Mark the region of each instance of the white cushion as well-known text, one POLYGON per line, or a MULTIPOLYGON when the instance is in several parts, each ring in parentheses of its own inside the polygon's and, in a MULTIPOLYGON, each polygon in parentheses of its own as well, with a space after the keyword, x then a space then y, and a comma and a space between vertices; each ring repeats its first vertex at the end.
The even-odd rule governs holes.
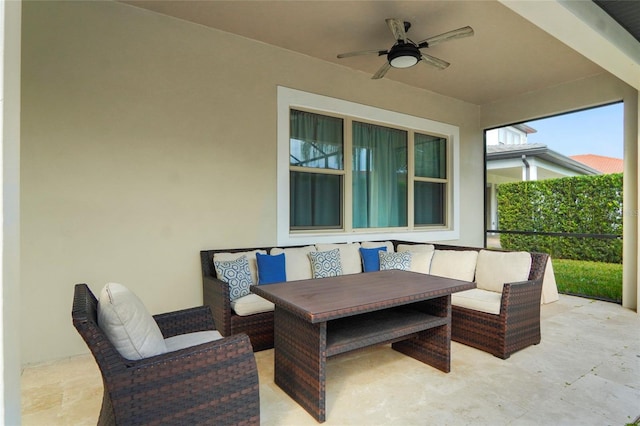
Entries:
POLYGON ((133 360, 141 359, 165 353, 167 349, 163 336, 157 324, 140 299, 123 285, 116 283, 108 283, 103 288, 100 294, 98 304, 98 325, 104 331, 108 338, 121 355, 125 358, 133 360))
POLYGON ((357 243, 343 243, 341 244, 316 244, 317 251, 329 251, 338 248, 340 251, 340 259, 342 267, 342 274, 353 274, 362 272, 362 264, 359 249, 361 244, 357 243))
POLYGON ((412 245, 398 244, 398 252, 408 252, 412 253, 410 270, 414 272, 429 274, 430 272, 431 263, 434 251, 434 245, 420 244, 412 245))
POLYGON ((222 261, 226 262, 235 260, 239 258, 244 255, 246 256, 248 262, 252 280, 252 284, 257 284, 258 280, 257 272, 257 268, 256 253, 267 254, 265 250, 252 250, 252 251, 232 253, 231 252, 219 253, 214 253, 213 258, 214 262, 217 261, 222 261))
POLYGON ((361 246, 364 248, 376 248, 384 246, 385 247, 387 252, 394 252, 394 246, 392 242, 390 241, 375 242, 365 241, 366 242, 361 242, 361 246))
POLYGON ((274 310, 274 304, 271 302, 255 294, 252 293, 235 300, 231 302, 231 306, 237 315, 242 316, 246 316, 254 314, 272 311, 274 310))
POLYGON ((250 293, 250 288, 253 283, 248 261, 246 255, 243 255, 234 260, 226 261, 214 260, 214 265, 218 279, 229 284, 229 296, 231 301, 235 300, 250 293))
POLYGON ((169 352, 190 347, 220 339, 223 337, 217 330, 208 330, 206 331, 202 331, 178 335, 165 339, 167 350, 169 352))
POLYGON ((502 294, 491 291, 476 288, 464 291, 458 292, 452 294, 452 305, 466 308, 497 315, 500 314, 501 299, 502 294))
POLYGON ((417 252, 434 252, 435 248, 436 247, 432 244, 398 244, 397 251, 400 252, 406 251, 417 252))
POLYGON ((312 245, 298 248, 272 248, 270 252, 271 255, 276 255, 281 253, 285 253, 285 265, 287 281, 310 279, 312 278, 312 273, 310 260, 308 256, 308 253, 316 250, 315 246, 312 245))
POLYGON ((478 252, 474 250, 435 250, 431 262, 430 274, 449 278, 472 282, 473 281, 476 267, 476 261, 478 256, 478 252))
POLYGON ((531 255, 527 252, 503 252, 487 250, 481 250, 478 255, 476 270, 476 280, 477 288, 501 293, 503 289, 503 284, 508 283, 526 281, 529 275, 531 266, 531 255))
POLYGON ((340 255, 340 250, 336 248, 331 250, 319 252, 321 251, 310 252, 308 255, 310 260, 313 278, 321 278, 334 277, 343 275, 343 270, 340 255))

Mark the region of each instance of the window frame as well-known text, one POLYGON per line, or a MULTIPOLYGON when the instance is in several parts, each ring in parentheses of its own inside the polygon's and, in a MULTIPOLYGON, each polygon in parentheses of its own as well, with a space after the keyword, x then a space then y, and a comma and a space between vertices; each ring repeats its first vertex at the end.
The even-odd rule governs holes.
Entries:
MULTIPOLYGON (((384 240, 397 239, 424 241, 438 241, 459 239, 460 220, 459 201, 459 127, 427 119, 333 98, 279 86, 277 100, 277 245, 299 245, 313 243, 319 243, 384 240), (445 210, 446 226, 413 224, 413 197, 414 175, 408 176, 408 186, 410 193, 408 205, 408 226, 404 228, 364 228, 352 229, 344 225, 348 217, 351 222, 352 212, 350 190, 351 181, 349 172, 345 173, 343 197, 343 229, 290 230, 289 215, 289 180, 290 166, 289 155, 290 109, 294 109, 348 118, 344 125, 345 133, 350 133, 351 120, 359 121, 442 137, 448 141, 447 150, 447 163, 448 177, 445 210)), ((351 148, 344 148, 344 167, 351 167, 351 148)), ((409 163, 413 163, 413 136, 409 145, 409 163)), ((350 139, 351 135, 345 135, 350 139)))

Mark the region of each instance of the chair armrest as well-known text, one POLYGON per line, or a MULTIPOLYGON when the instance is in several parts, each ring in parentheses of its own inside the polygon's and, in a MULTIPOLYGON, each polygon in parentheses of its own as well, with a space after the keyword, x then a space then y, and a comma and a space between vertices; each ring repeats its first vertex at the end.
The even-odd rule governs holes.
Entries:
POLYGON ((542 287, 542 279, 535 279, 526 281, 510 283, 504 283, 501 302, 501 310, 500 315, 504 317, 506 322, 517 321, 521 320, 531 315, 537 315, 539 319, 542 287))
POLYGON ((259 424, 259 396, 257 368, 251 344, 247 335, 240 334, 149 358, 131 362, 125 370, 112 376, 114 390, 111 394, 114 412, 123 415, 115 420, 122 424, 157 423, 180 423, 180 416, 185 414, 203 420, 216 419, 225 424, 232 424, 249 421, 248 424, 259 424), (198 414, 199 409, 203 411, 202 415, 198 414))
POLYGON ((212 276, 203 276, 203 301, 204 305, 208 305, 211 309, 216 328, 224 336, 229 336, 231 333, 231 316, 232 314, 229 285, 226 283, 212 276))
POLYGON ((160 329, 164 338, 172 337, 177 335, 215 329, 215 324, 209 306, 201 306, 182 310, 155 315, 153 317, 160 329))

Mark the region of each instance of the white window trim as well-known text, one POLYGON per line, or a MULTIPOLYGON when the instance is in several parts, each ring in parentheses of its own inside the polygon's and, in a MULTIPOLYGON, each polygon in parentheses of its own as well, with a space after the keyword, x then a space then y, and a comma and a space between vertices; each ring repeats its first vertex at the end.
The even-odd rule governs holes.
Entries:
POLYGON ((389 240, 429 241, 433 242, 460 239, 459 184, 459 127, 427 119, 333 98, 278 86, 277 93, 277 245, 300 245, 318 243, 389 240), (434 133, 446 136, 449 140, 451 149, 449 153, 452 169, 450 181, 451 188, 449 208, 451 209, 448 228, 440 230, 429 229, 398 232, 381 232, 377 230, 359 230, 351 232, 327 230, 304 233, 290 233, 289 213, 289 149, 290 109, 298 107, 310 109, 384 123, 393 126, 402 126, 429 134, 434 133))

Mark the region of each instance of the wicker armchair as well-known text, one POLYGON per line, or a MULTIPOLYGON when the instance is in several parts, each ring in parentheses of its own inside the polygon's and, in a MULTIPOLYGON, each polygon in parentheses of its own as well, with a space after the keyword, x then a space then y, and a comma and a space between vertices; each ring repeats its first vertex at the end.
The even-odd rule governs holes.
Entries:
MULTIPOLYGON (((231 249, 229 250, 204 250, 200 252, 203 282, 203 303, 211 308, 217 330, 224 336, 229 336, 234 334, 243 333, 248 335, 255 351, 269 349, 274 347, 274 311, 259 313, 246 316, 239 316, 232 310, 231 305, 229 285, 217 278, 213 260, 214 252, 241 252, 255 249, 231 249)), ((263 250, 269 251, 269 247, 263 250)))
MULTIPOLYGON (((260 410, 257 368, 250 341, 246 335, 238 335, 135 361, 123 358, 97 324, 97 300, 86 284, 76 284, 74 294, 72 316, 73 324, 90 349, 101 371, 104 389, 102 406, 98 421, 98 425, 113 424, 133 425, 138 424, 179 424, 260 425, 260 410)), ((214 329, 214 323, 209 307, 204 306, 153 316, 165 338, 181 334, 214 329)))
POLYGON ((529 346, 538 344, 541 340, 540 323, 540 310, 543 279, 548 257, 545 253, 531 253, 532 262, 528 281, 504 284, 499 315, 487 313, 457 306, 452 306, 452 340, 484 351, 506 360, 513 353, 529 346))

